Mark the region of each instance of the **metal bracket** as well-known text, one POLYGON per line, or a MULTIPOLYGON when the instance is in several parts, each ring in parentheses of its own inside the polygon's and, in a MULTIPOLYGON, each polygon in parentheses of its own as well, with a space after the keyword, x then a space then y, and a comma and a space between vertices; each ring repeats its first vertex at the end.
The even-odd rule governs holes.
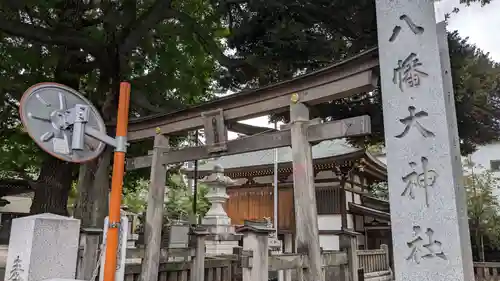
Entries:
POLYGON ((127 137, 123 136, 118 136, 115 138, 116 142, 115 151, 120 152, 126 152, 128 144, 127 141, 127 137))
POLYGON ((88 106, 77 104, 71 111, 71 117, 73 117, 73 123, 72 146, 71 144, 72 150, 83 150, 84 146, 84 139, 85 123, 87 123, 89 118, 89 110, 88 106))
POLYGON ((116 151, 126 152, 126 147, 130 145, 126 141, 126 137, 121 137, 113 138, 89 126, 85 126, 89 118, 89 106, 80 104, 76 104, 73 108, 69 109, 62 113, 54 124, 56 126, 61 130, 69 130, 72 125, 72 133, 71 146, 72 150, 83 150, 84 142, 84 135, 87 135, 116 148, 116 151))
POLYGON ((121 225, 121 222, 119 221, 117 222, 109 222, 108 226, 108 230, 110 228, 117 228, 119 229, 121 225))

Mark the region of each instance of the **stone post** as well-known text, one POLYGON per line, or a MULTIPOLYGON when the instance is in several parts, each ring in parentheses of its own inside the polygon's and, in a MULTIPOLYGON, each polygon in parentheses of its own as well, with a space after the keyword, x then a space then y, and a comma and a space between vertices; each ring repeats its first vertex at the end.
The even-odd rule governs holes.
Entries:
POLYGON ((256 227, 247 225, 238 231, 243 234, 243 250, 245 254, 251 254, 251 256, 249 264, 242 266, 242 281, 247 281, 268 280, 269 274, 268 270, 269 266, 269 233, 273 231, 273 229, 262 227, 256 227))
POLYGON ((161 237, 163 225, 163 215, 164 199, 166 191, 166 177, 167 167, 162 162, 163 154, 168 151, 169 143, 169 137, 159 133, 155 136, 154 143, 148 197, 146 216, 144 223, 145 253, 142 262, 140 280, 145 281, 157 280, 160 261, 161 237))
POLYGON ((96 267, 98 261, 97 257, 101 254, 100 244, 101 238, 102 233, 103 235, 103 229, 99 228, 82 228, 81 231, 80 241, 81 253, 81 257, 78 262, 77 279, 86 280, 90 280, 93 273, 96 267))
POLYGON ((383 244, 379 247, 386 253, 385 258, 385 262, 386 262, 389 269, 390 270, 392 271, 390 261, 390 257, 389 250, 390 252, 388 245, 384 244, 383 244))
POLYGON ((227 201, 228 197, 226 190, 226 187, 234 184, 234 181, 230 178, 224 175, 223 168, 219 165, 214 165, 213 173, 200 181, 208 186, 209 190, 206 197, 211 204, 210 208, 202 220, 202 224, 206 227, 211 235, 211 239, 206 241, 207 251, 207 255, 211 255, 232 254, 233 248, 238 246, 237 241, 229 238, 235 235, 234 227, 231 224, 231 220, 224 209, 223 204, 227 201))
POLYGON ((340 237, 340 246, 341 250, 347 252, 348 268, 344 268, 345 272, 345 280, 358 281, 358 276, 359 262, 357 254, 358 246, 357 233, 355 232, 344 230, 340 237))
MULTIPOLYGON (((288 233, 284 235, 284 253, 292 253, 293 251, 293 234, 288 233)), ((292 270, 285 270, 284 272, 284 276, 283 281, 292 281, 292 270)))
POLYGON ((204 281, 205 273, 205 238, 209 233, 203 228, 197 228, 192 230, 190 234, 190 248, 194 251, 194 255, 192 259, 192 264, 190 280, 193 281, 204 281))
POLYGON ((79 246, 80 220, 47 213, 14 219, 12 225, 4 280, 8 281, 12 280, 33 281, 37 281, 56 278, 63 279, 75 279, 77 260, 79 246))

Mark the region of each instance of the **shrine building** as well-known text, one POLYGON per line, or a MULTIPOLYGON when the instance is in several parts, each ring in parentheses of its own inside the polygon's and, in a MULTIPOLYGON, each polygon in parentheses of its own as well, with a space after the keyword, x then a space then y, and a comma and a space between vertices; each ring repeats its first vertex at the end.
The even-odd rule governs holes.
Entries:
MULTIPOLYGON (((339 235, 345 231, 357 233, 359 249, 378 249, 382 243, 391 246, 389 203, 371 196, 368 190, 371 184, 386 180, 387 175, 386 166, 374 156, 363 149, 354 148, 342 140, 322 141, 312 147, 314 165, 320 246, 325 250, 339 250, 339 235)), ((198 168, 198 177, 201 179, 211 173, 215 164, 224 167, 224 174, 234 180, 235 184, 226 188, 229 196, 225 209, 233 225, 242 225, 244 220, 262 220, 266 218, 273 219, 273 191, 275 152, 274 149, 220 157, 201 161, 198 168)), ((293 248, 296 221, 294 215, 292 164, 292 151, 290 147, 278 148, 278 228, 279 238, 287 249, 293 248)), ((193 167, 184 169, 188 178, 193 179, 193 167)))

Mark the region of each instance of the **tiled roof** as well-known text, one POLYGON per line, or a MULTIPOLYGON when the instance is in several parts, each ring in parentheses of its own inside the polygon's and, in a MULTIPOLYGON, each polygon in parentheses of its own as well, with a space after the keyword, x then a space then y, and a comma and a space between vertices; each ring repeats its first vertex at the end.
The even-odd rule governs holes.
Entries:
MULTIPOLYGON (((221 165, 225 169, 229 169, 247 167, 266 165, 270 165, 274 164, 274 158, 275 156, 274 149, 265 150, 221 157, 202 161, 201 160, 198 169, 200 171, 208 171, 212 170, 215 164, 221 165)), ((338 140, 332 140, 324 141, 312 147, 312 153, 313 159, 318 159, 334 157, 363 150, 348 145, 342 138, 338 140)), ((287 163, 292 161, 292 151, 291 147, 278 148, 278 163, 287 163)), ((186 167, 186 171, 192 171, 193 167, 186 167)))

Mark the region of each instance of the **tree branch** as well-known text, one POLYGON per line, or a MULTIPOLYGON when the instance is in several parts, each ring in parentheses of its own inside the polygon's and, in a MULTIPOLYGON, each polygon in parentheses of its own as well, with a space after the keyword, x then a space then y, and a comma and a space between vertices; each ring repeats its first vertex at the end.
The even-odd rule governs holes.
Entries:
POLYGON ((15 173, 20 178, 26 181, 30 182, 34 181, 33 180, 26 172, 23 168, 19 168, 14 171, 11 172, 15 173))
POLYGON ((243 66, 246 62, 242 59, 234 59, 226 56, 209 33, 204 30, 191 16, 185 13, 180 11, 176 11, 172 10, 170 12, 174 18, 178 19, 183 25, 191 30, 196 36, 207 53, 212 55, 224 66, 231 68, 241 66, 243 66))
POLYGON ((4 170, 2 174, 5 175, 1 178, 9 178, 16 181, 25 181, 29 184, 33 182, 34 182, 33 178, 29 176, 26 172, 23 167, 15 167, 15 168, 5 171, 4 170))
POLYGON ((4 16, 0 16, 0 30, 12 36, 21 37, 29 41, 42 43, 52 45, 59 45, 74 49, 83 49, 90 53, 95 57, 100 57, 102 48, 97 47, 95 42, 87 39, 85 35, 76 35, 79 33, 73 32, 69 34, 60 31, 56 32, 45 28, 38 27, 28 24, 7 20, 4 16))
POLYGON ((140 93, 136 91, 135 90, 134 95, 131 95, 131 102, 136 105, 151 112, 156 113, 162 113, 166 112, 163 110, 159 107, 154 105, 150 102, 149 101, 143 93, 140 93))
POLYGON ((156 0, 154 4, 136 20, 132 20, 127 26, 124 31, 121 37, 120 43, 120 47, 119 51, 121 56, 126 56, 135 48, 142 37, 155 25, 166 17, 167 13, 170 9, 172 0, 156 0))
POLYGON ((156 79, 157 79, 161 78, 163 69, 160 67, 156 67, 156 68, 145 75, 140 76, 135 78, 131 80, 131 83, 134 85, 141 85, 146 84, 147 81, 153 81, 156 79))

